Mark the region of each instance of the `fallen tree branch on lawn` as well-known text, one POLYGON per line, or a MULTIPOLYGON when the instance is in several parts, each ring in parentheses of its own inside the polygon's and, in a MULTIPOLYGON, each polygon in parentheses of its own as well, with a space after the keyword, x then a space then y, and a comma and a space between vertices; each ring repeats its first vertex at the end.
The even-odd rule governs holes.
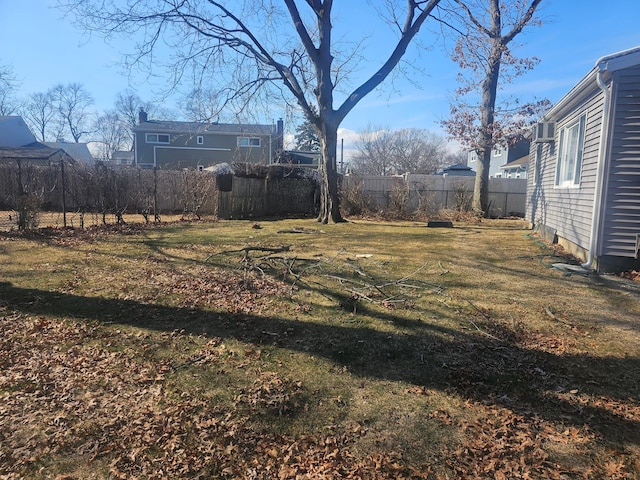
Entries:
MULTIPOLYGON (((362 264, 350 258, 345 261, 339 261, 339 257, 346 252, 338 252, 328 259, 320 255, 316 258, 281 255, 285 252, 290 252, 290 245, 278 247, 249 246, 242 248, 222 251, 207 257, 206 261, 216 255, 243 253, 243 260, 246 280, 250 271, 256 271, 261 275, 271 274, 291 281, 291 294, 298 285, 313 291, 332 301, 338 300, 342 306, 347 306, 356 313, 359 301, 387 307, 405 304, 420 298, 425 293, 434 294, 454 300, 454 296, 445 292, 445 288, 441 283, 424 281, 417 278, 431 263, 426 262, 408 274, 396 279, 384 278, 389 272, 383 271, 374 272, 366 267, 377 265, 362 264), (250 253, 255 251, 267 253, 252 259, 250 253), (350 299, 345 303, 345 294, 350 299), (340 295, 339 290, 345 292, 340 295)), ((490 315, 467 298, 455 298, 456 302, 464 302, 487 321, 492 321, 490 315)), ((467 322, 481 334, 497 341, 502 340, 488 332, 470 318, 467 322)), ((438 262, 439 268, 443 268, 442 263, 438 262)))
POLYGON ((276 253, 280 253, 290 251, 291 245, 284 245, 280 247, 270 247, 250 246, 239 249, 233 250, 227 250, 215 253, 208 256, 204 261, 205 263, 209 261, 214 256, 234 253, 238 253, 243 252, 243 261, 247 261, 249 258, 249 252, 256 251, 263 252, 276 253))
POLYGON ((321 230, 313 229, 302 227, 294 227, 290 229, 288 229, 278 230, 277 233, 280 234, 288 233, 295 234, 324 234, 325 232, 321 230))

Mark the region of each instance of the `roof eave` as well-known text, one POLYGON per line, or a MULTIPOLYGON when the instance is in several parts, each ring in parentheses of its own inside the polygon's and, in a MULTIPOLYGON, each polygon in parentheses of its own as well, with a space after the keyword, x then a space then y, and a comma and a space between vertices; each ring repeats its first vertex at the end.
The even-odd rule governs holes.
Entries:
POLYGON ((598 69, 594 68, 566 94, 542 117, 541 121, 557 121, 566 112, 571 110, 578 104, 587 98, 598 88, 596 80, 598 69))
POLYGON ((600 88, 597 83, 597 76, 601 74, 604 81, 609 81, 613 72, 640 64, 640 46, 627 50, 602 57, 596 61, 594 68, 577 84, 564 96, 542 117, 541 121, 556 121, 565 114, 600 88))

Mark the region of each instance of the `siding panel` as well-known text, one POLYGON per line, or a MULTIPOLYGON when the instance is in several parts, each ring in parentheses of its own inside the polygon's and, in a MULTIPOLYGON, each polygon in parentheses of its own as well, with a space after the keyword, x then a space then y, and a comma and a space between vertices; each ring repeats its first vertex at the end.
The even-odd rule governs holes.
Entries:
POLYGON ((585 134, 580 184, 578 188, 559 188, 555 186, 555 180, 558 144, 555 142, 538 145, 532 144, 530 157, 540 162, 540 180, 536 182, 535 175, 536 165, 532 165, 532 175, 528 175, 528 188, 526 218, 536 225, 542 225, 557 231, 558 235, 585 249, 589 244, 594 192, 603 104, 603 94, 595 90, 595 94, 591 96, 567 115, 558 119, 556 128, 557 132, 586 112, 585 134))
POLYGON ((602 250, 601 254, 606 255, 635 258, 636 235, 640 234, 640 67, 633 67, 616 73, 614 79, 617 89, 615 93, 615 111, 610 156, 610 165, 602 250))

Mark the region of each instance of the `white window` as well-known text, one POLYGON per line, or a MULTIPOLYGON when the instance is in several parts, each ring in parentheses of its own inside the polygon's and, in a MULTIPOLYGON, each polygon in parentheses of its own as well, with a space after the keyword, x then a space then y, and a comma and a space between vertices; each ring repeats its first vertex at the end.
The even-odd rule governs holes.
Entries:
POLYGON ((202 145, 204 143, 204 139, 203 136, 197 136, 197 143, 198 145, 202 145))
POLYGON ((238 137, 237 141, 237 145, 240 147, 260 147, 261 145, 261 139, 258 137, 238 137))
POLYGON ((169 144, 170 142, 170 138, 168 134, 147 133, 145 137, 146 142, 149 143, 154 143, 169 144))
POLYGON ((494 156, 501 156, 502 154, 502 149, 500 147, 496 147, 493 152, 494 156))
POLYGON ((580 118, 564 127, 560 130, 557 162, 556 169, 556 186, 568 187, 579 185, 582 162, 585 122, 585 115, 582 115, 580 118))

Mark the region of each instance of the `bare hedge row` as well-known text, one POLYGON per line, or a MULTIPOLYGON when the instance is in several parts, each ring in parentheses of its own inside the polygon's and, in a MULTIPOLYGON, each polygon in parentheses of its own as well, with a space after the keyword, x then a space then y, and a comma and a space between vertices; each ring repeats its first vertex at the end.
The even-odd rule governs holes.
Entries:
POLYGON ((187 217, 199 218, 200 214, 216 214, 215 177, 207 172, 147 170, 116 168, 99 163, 90 166, 75 164, 60 163, 48 166, 37 165, 27 162, 0 165, 0 210, 16 211, 17 215, 17 226, 21 229, 28 229, 37 227, 37 213, 43 211, 71 212, 86 214, 115 215, 120 221, 124 214, 142 214, 147 221, 158 219, 161 214, 180 213, 187 217))

